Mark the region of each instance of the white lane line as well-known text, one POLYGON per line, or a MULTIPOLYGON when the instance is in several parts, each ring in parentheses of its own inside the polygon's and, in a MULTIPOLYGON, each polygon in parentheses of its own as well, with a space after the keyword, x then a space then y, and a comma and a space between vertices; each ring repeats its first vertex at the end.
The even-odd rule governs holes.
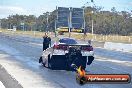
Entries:
POLYGON ((126 66, 132 66, 132 61, 128 61, 120 60, 113 59, 101 57, 97 55, 96 56, 94 56, 98 58, 95 60, 100 61, 102 61, 107 62, 105 61, 110 62, 111 62, 119 64, 122 64, 126 66))
POLYGON ((0 88, 5 88, 5 87, 1 81, 0 82, 0 88))
POLYGON ((29 42, 29 44, 37 45, 38 46, 42 46, 44 44, 36 43, 29 42))
POLYGON ((126 61, 113 59, 101 57, 97 57, 100 58, 95 60, 102 61, 106 61, 118 63, 124 64, 125 63, 132 63, 131 61, 126 61))

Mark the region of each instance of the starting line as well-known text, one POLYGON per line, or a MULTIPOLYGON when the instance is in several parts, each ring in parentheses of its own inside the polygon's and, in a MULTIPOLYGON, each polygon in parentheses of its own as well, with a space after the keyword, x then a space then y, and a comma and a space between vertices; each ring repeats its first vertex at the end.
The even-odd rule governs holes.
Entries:
POLYGON ((1 81, 0 82, 0 88, 5 88, 5 87, 1 81))

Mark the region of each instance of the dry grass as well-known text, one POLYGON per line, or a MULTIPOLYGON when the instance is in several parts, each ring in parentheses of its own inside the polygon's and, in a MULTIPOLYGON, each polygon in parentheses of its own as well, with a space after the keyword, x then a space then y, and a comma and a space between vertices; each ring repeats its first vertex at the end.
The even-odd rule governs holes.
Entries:
MULTIPOLYGON (((110 42, 114 42, 127 43, 132 43, 132 36, 125 36, 111 35, 103 35, 93 34, 93 35, 89 33, 88 32, 85 38, 87 40, 91 39, 90 40, 92 39, 96 41, 102 41, 107 42, 105 41, 110 42)), ((80 33, 71 33, 71 37, 77 39, 84 39, 84 37, 83 33, 79 34, 80 33)), ((67 37, 70 35, 67 33, 65 33, 65 36, 67 37)))
POLYGON ((39 38, 43 36, 44 34, 44 32, 42 32, 34 31, 36 32, 32 31, 21 31, 19 30, 15 31, 11 31, 4 29, 1 30, 1 31, 8 34, 15 35, 26 35, 34 37, 38 37, 39 38))
MULTIPOLYGON (((85 38, 86 40, 91 39, 95 40, 96 41, 102 41, 106 42, 104 41, 111 42, 115 42, 128 43, 132 43, 132 36, 125 36, 111 35, 101 35, 95 34, 93 35, 89 33, 87 33, 87 36, 85 38)), ((5 29, 1 29, 2 32, 13 35, 27 35, 40 38, 44 35, 44 32, 40 32, 36 31, 37 32, 31 31, 18 31, 20 30, 14 31, 10 31, 5 29)), ((71 33, 71 37, 77 39, 84 39, 84 36, 83 33, 71 33)), ((67 37, 69 36, 69 33, 65 33, 64 36, 67 37)), ((55 36, 52 34, 51 34, 52 36, 51 37, 55 36)), ((58 39, 59 38, 55 39, 58 40, 58 39)), ((50 36, 50 33, 49 34, 50 36)))

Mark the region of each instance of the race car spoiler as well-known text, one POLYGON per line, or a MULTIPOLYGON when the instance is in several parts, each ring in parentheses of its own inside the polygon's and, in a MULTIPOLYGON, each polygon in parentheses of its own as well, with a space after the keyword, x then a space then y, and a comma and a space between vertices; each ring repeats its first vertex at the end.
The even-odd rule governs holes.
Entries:
POLYGON ((61 43, 58 45, 69 46, 90 46, 92 45, 84 44, 67 44, 61 43))
POLYGON ((58 49, 62 49, 66 50, 67 48, 71 46, 72 47, 73 46, 81 49, 82 50, 89 51, 93 51, 93 47, 91 45, 85 44, 59 44, 58 49))

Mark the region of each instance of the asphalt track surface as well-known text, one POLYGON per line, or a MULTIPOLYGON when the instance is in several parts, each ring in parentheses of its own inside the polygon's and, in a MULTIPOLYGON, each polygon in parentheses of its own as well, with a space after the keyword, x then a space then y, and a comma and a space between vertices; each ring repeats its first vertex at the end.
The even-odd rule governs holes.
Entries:
MULTIPOLYGON (((0 70, 0 81, 7 87, 5 88, 22 88, 20 87, 29 88, 132 88, 132 82, 129 84, 86 84, 82 86, 81 86, 76 83, 75 76, 76 73, 74 72, 62 71, 53 71, 46 68, 44 68, 40 65, 38 64, 38 60, 40 56, 42 53, 42 39, 29 37, 15 36, 9 36, 2 34, 0 34, 0 63, 3 68, 1 69, 0 70), (10 84, 11 82, 10 87, 9 86, 8 81, 10 84), (17 87, 12 86, 15 84, 17 87)), ((91 66, 87 66, 87 69, 88 73, 106 74, 130 74, 132 77, 132 53, 126 53, 115 51, 108 50, 99 48, 96 48, 94 49, 95 53, 95 59, 91 66)))

